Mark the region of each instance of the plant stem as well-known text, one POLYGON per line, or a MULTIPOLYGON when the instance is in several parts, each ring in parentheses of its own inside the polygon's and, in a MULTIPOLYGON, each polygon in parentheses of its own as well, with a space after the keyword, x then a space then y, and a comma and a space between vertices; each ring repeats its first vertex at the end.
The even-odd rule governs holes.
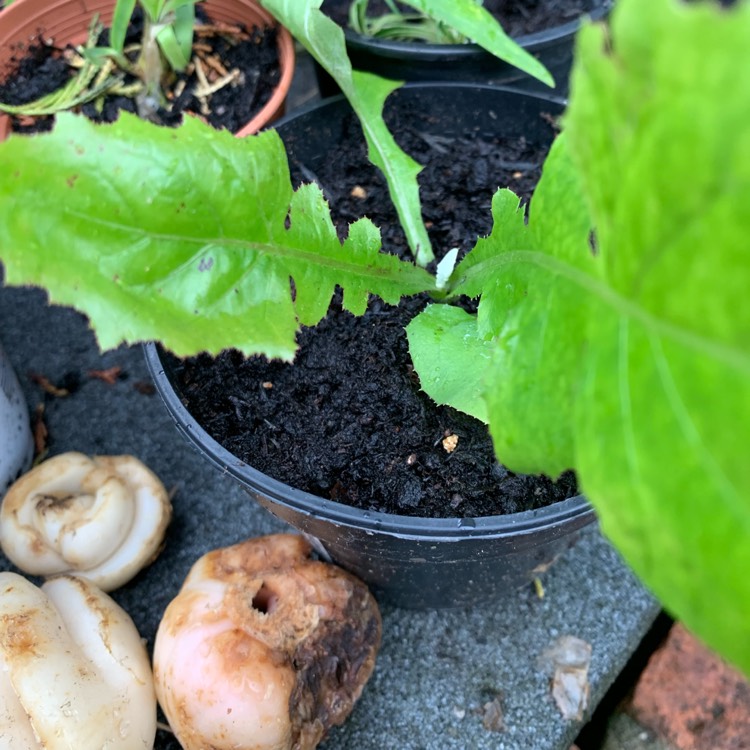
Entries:
POLYGON ((141 51, 137 66, 140 70, 142 79, 144 83, 144 89, 136 98, 139 116, 145 119, 152 119, 162 100, 162 92, 161 85, 164 73, 162 57, 156 38, 156 28, 149 18, 145 17, 141 51))

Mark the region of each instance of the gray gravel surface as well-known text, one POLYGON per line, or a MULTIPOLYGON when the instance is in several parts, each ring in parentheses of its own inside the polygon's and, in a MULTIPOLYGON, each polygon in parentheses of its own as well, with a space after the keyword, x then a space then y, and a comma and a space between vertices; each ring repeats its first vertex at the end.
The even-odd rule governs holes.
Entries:
MULTIPOLYGON (((375 673, 349 722, 332 733, 324 745, 328 750, 467 750, 567 750, 581 723, 562 720, 550 694, 549 678, 537 665, 539 654, 560 635, 572 634, 592 644, 590 711, 601 698, 659 612, 657 606, 594 526, 588 528, 576 545, 543 577, 544 595, 541 599, 532 586, 512 593, 496 604, 470 610, 414 612, 383 606, 384 640, 375 673), (494 701, 502 708, 504 731, 484 727, 483 706, 494 701)), ((0 336, 22 382, 31 409, 44 400, 51 455, 73 449, 93 454, 133 453, 155 470, 168 488, 175 487, 174 516, 164 552, 154 564, 113 596, 128 610, 150 647, 162 612, 176 592, 192 563, 204 552, 254 536, 286 529, 282 524, 254 503, 235 483, 208 464, 179 436, 158 396, 141 393, 149 379, 140 347, 123 348, 101 355, 83 318, 70 310, 48 306, 39 290, 0 288, 0 336), (54 383, 80 377, 80 388, 68 398, 48 398, 28 375, 41 373, 54 383), (126 376, 112 385, 87 377, 87 372, 118 365, 126 376)), ((157 748, 175 747, 166 734, 159 732, 157 748)), ((0 554, 0 565, 10 567, 0 554)))

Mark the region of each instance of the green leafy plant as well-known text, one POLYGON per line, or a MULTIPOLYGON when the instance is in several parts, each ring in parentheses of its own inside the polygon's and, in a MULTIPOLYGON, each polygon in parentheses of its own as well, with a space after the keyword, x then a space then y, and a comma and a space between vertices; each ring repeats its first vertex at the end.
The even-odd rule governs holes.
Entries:
POLYGON ((438 20, 417 12, 407 13, 401 10, 393 0, 385 0, 390 12, 377 15, 370 15, 369 0, 353 0, 349 12, 349 25, 352 30, 362 35, 378 39, 405 41, 419 41, 432 44, 453 44, 464 43, 468 41, 466 37, 438 20))
MULTIPOLYGON (((443 41, 455 43, 472 41, 490 53, 548 85, 554 87, 554 81, 549 73, 538 60, 509 37, 493 15, 483 7, 482 0, 403 0, 404 4, 415 9, 415 14, 403 14, 392 0, 387 1, 394 11, 386 16, 386 25, 402 27, 405 32, 408 26, 425 29, 428 36, 432 31, 445 36, 443 41)), ((366 33, 368 26, 375 22, 367 20, 367 0, 355 0, 351 9, 350 20, 360 28, 364 27, 366 33)))
MULTIPOLYGON (((94 43, 101 29, 95 21, 78 63, 80 70, 67 86, 41 100, 17 107, 0 104, 0 110, 13 114, 51 114, 65 111, 110 93, 125 93, 136 97, 141 117, 151 118, 160 100, 160 86, 164 75, 163 57, 177 71, 188 61, 191 47, 196 0, 117 0, 111 27, 109 47, 100 48, 94 43), (125 33, 137 2, 143 8, 146 22, 137 62, 131 63, 124 50, 125 33), (124 71, 132 72, 144 82, 134 87, 123 88, 124 71)), ((418 265, 426 266, 435 258, 421 218, 417 181, 420 166, 399 148, 382 119, 382 109, 386 98, 399 84, 353 70, 349 61, 342 29, 319 10, 322 0, 259 0, 262 6, 278 19, 334 79, 348 99, 363 125, 371 160, 383 173, 411 249, 418 265)), ((549 85, 555 83, 542 64, 508 37, 493 17, 471 0, 409 0, 412 4, 469 36, 488 51, 549 85)))
POLYGON ((196 0, 117 0, 110 28, 109 46, 87 50, 85 54, 87 59, 95 61, 103 59, 115 60, 120 67, 134 73, 145 85, 139 95, 140 110, 153 111, 162 103, 162 85, 165 74, 165 61, 169 70, 183 71, 191 59, 196 0), (141 6, 144 18, 144 27, 136 62, 131 64, 125 54, 125 40, 128 26, 136 6, 141 6))
MULTIPOLYGON (((241 141, 192 121, 171 132, 127 116, 111 126, 96 126, 73 116, 61 117, 55 132, 31 138, 15 136, 0 146, 0 249, 8 283, 43 285, 54 301, 75 305, 89 316, 103 348, 154 337, 181 355, 233 346, 243 351, 293 360, 297 326, 313 324, 325 314, 335 284, 342 286, 346 308, 359 314, 370 292, 388 301, 430 289, 437 300, 407 329, 413 358, 426 392, 488 422, 500 461, 515 471, 554 474, 574 467, 608 534, 640 576, 675 615, 738 665, 750 673, 750 470, 741 449, 750 439, 750 307, 744 301, 750 278, 745 248, 750 229, 750 141, 745 127, 750 111, 750 85, 736 72, 750 62, 750 2, 726 11, 708 3, 687 6, 676 0, 619 0, 610 25, 589 25, 581 32, 565 129, 552 148, 526 218, 515 195, 503 189, 493 199, 494 229, 452 270, 442 267, 437 279, 415 265, 381 255, 378 230, 366 219, 352 224, 346 244, 339 244, 321 191, 310 185, 293 192, 281 142, 273 131, 241 141), (476 316, 450 304, 462 295, 480 298, 476 316), (222 185, 222 202, 215 200, 215 185, 222 185), (213 178, 196 184, 195 173, 213 178)), ((362 78, 356 84, 385 98, 382 81, 362 78)))
POLYGON ((141 117, 151 117, 164 100, 162 86, 167 72, 184 70, 191 58, 196 0, 117 0, 111 21, 108 46, 97 46, 97 40, 103 28, 97 17, 92 19, 86 43, 70 59, 70 63, 78 72, 60 89, 37 100, 21 105, 0 104, 0 110, 10 114, 35 116, 56 114, 99 99, 106 94, 118 94, 135 97, 141 117), (125 41, 128 27, 137 5, 143 10, 143 31, 140 43, 135 50, 126 50, 125 41), (136 78, 139 83, 128 85, 124 83, 126 73, 136 78))

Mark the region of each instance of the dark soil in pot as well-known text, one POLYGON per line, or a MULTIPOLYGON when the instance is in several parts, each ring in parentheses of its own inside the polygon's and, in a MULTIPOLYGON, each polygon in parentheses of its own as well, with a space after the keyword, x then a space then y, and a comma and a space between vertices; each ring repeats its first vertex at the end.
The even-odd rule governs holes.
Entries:
MULTIPOLYGON (((531 34, 575 21, 582 15, 589 12, 599 5, 595 0, 484 0, 483 7, 494 16, 509 35, 515 38, 531 34)), ((342 27, 348 27, 348 16, 351 0, 324 0, 322 10, 342 27)), ((387 4, 382 0, 369 0, 369 15, 374 17, 389 12, 387 4)), ((415 12, 411 7, 398 2, 399 7, 406 12, 415 12)))
MULTIPOLYGON (((404 326, 428 301, 422 297, 405 300, 395 308, 374 299, 361 319, 342 311, 338 299, 321 325, 301 332, 298 338, 300 348, 293 366, 227 352, 215 359, 200 355, 177 367, 178 388, 190 412, 219 443, 258 470, 299 489, 363 509, 427 517, 478 517, 535 508, 576 495, 575 477, 569 472, 556 483, 547 478, 514 475, 496 462, 486 425, 453 409, 436 406, 421 390, 409 359, 404 326)), ((470 137, 432 136, 422 128, 424 115, 418 111, 400 111, 388 120, 399 141, 425 167, 420 177, 426 219, 437 256, 458 245, 464 253, 491 228, 490 200, 497 187, 509 185, 527 200, 539 176, 547 147, 521 138, 488 139, 477 133, 470 137)), ((351 117, 346 126, 354 138, 342 140, 313 171, 307 164, 292 163, 295 182, 318 180, 334 208, 334 219, 342 235, 350 221, 367 214, 383 230, 384 250, 407 257, 406 243, 389 200, 382 177, 367 162, 358 123, 351 117)), ((552 117, 542 125, 552 133, 552 117)))
MULTIPOLYGON (((227 72, 236 69, 241 72, 235 81, 212 94, 207 109, 194 94, 199 78, 194 66, 176 75, 170 85, 173 96, 167 108, 163 107, 155 113, 160 123, 175 126, 187 112, 201 116, 214 127, 237 132, 268 102, 280 80, 280 71, 276 28, 271 28, 241 29, 241 35, 196 30, 196 42, 210 48, 207 56, 227 72)), ((25 104, 58 90, 66 84, 75 72, 63 57, 65 51, 53 44, 38 44, 18 50, 14 58, 15 69, 0 85, 0 102, 11 105, 25 104)), ((136 112, 135 99, 121 95, 107 95, 100 106, 95 103, 85 104, 78 110, 94 121, 111 122, 116 119, 120 111, 136 112)), ((55 119, 51 117, 11 117, 13 132, 34 132, 51 129, 55 119)), ((126 45, 139 43, 141 37, 143 21, 141 11, 137 7, 127 33, 126 45)), ((196 12, 200 25, 211 26, 211 20, 198 5, 196 12)), ((100 47, 108 44, 108 29, 104 29, 97 40, 100 47)), ((205 73, 212 79, 222 74, 220 69, 206 68, 205 73)), ((125 83, 132 83, 135 79, 126 79, 125 83)))

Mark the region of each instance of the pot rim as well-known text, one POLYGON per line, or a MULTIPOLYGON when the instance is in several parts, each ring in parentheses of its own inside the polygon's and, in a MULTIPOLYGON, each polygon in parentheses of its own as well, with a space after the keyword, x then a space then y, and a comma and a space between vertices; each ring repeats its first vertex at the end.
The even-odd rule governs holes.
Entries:
MULTIPOLYGON (((353 31, 342 26, 347 44, 358 50, 376 50, 385 57, 407 57, 424 61, 439 60, 448 57, 465 58, 490 54, 476 43, 456 44, 436 44, 376 39, 353 31)), ((526 50, 532 53, 574 35, 579 29, 584 18, 594 22, 602 19, 611 10, 614 0, 599 0, 599 6, 582 15, 577 19, 564 24, 530 34, 514 37, 514 41, 526 50)))
MULTIPOLYGON (((436 80, 432 81, 407 81, 390 92, 386 98, 386 103, 393 97, 398 97, 401 91, 413 89, 422 90, 449 88, 464 90, 475 89, 485 92, 485 96, 492 96, 498 93, 528 99, 535 99, 554 104, 563 108, 568 104, 567 98, 556 93, 551 89, 547 91, 528 91, 515 88, 512 84, 504 85, 481 82, 453 80, 436 80)), ((287 113, 274 122, 267 124, 267 128, 277 129, 299 116, 305 115, 310 112, 347 101, 343 92, 335 95, 306 102, 292 111, 287 113)))

